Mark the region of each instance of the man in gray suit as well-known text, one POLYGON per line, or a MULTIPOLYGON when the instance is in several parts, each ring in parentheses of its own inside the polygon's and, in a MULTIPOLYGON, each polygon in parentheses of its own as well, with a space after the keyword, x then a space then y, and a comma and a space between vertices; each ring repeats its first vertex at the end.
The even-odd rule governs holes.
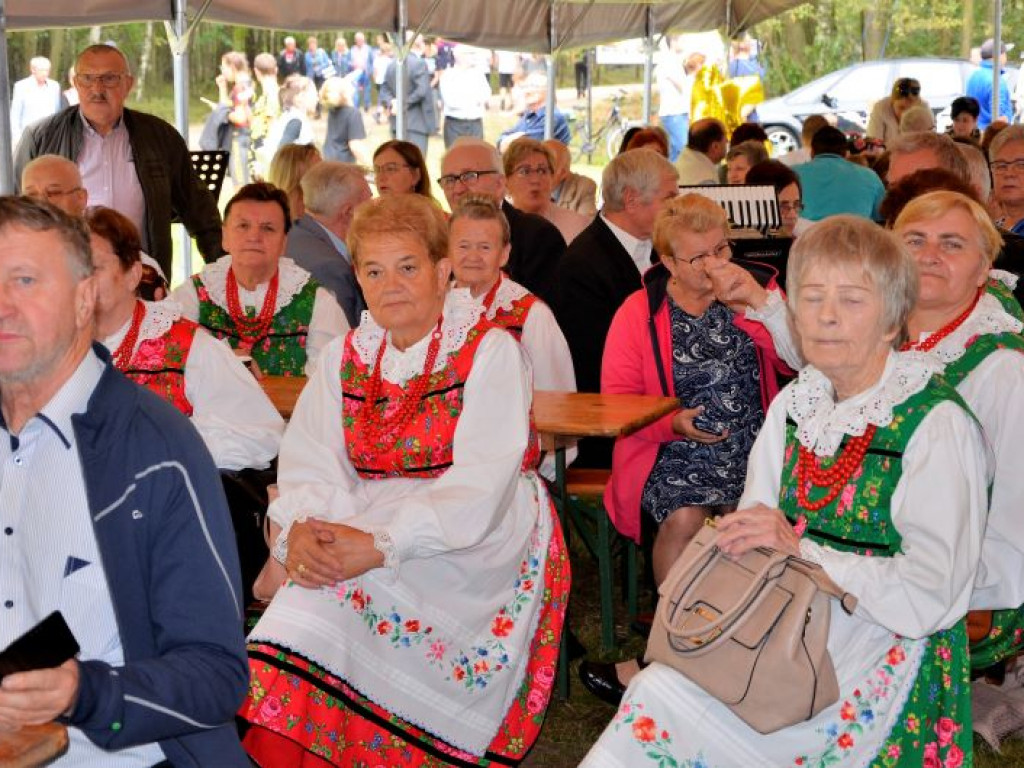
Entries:
POLYGON ((363 169, 356 165, 332 161, 325 161, 315 165, 302 177, 301 184, 306 212, 293 226, 288 234, 285 255, 312 274, 321 285, 333 294, 344 312, 352 329, 358 325, 362 311, 366 306, 356 280, 345 240, 356 206, 372 197, 363 169))
MULTIPOLYGON (((411 45, 404 63, 405 93, 405 102, 406 106, 405 119, 406 139, 417 146, 426 158, 429 136, 437 130, 437 118, 434 93, 431 87, 431 74, 423 57, 426 51, 426 45, 422 36, 417 36, 411 45)), ((390 104, 391 114, 390 122, 392 139, 396 136, 396 114, 399 105, 393 103, 396 97, 396 66, 393 61, 388 66, 380 91, 380 101, 390 104)))

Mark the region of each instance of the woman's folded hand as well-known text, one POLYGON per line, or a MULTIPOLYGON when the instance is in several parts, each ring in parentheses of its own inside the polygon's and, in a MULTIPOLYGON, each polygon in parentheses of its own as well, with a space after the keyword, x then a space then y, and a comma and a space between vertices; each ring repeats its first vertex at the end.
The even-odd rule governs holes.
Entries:
POLYGON ((780 510, 759 504, 753 507, 725 515, 717 523, 718 534, 717 546, 727 555, 736 558, 757 547, 768 547, 787 554, 800 556, 799 546, 800 538, 780 510))
POLYGON ((314 519, 293 524, 289 533, 287 566, 288 574, 298 585, 310 588, 329 586, 360 575, 371 569, 383 566, 383 554, 374 548, 373 535, 344 525, 334 524, 314 519))

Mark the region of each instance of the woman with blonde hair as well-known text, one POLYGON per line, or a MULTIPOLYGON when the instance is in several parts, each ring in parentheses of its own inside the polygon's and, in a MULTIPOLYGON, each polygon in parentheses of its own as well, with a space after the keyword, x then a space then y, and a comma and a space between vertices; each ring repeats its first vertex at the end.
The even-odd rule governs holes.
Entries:
POLYGON ((293 222, 301 218, 305 211, 301 186, 301 179, 308 170, 323 159, 319 150, 313 144, 291 144, 283 147, 275 154, 271 163, 267 181, 285 191, 288 196, 289 209, 293 222))
POLYGON ((359 206, 347 239, 368 310, 358 328, 330 345, 298 402, 282 445, 278 478, 280 496, 269 509, 275 543, 268 569, 276 595, 249 637, 252 686, 240 714, 253 724, 245 738, 246 750, 265 768, 377 765, 421 766, 517 764, 537 738, 552 688, 569 582, 568 563, 555 508, 535 469, 540 450, 530 417, 532 391, 521 349, 512 336, 482 318, 483 307, 460 292, 449 292, 448 227, 440 207, 419 195, 387 195, 359 206))
POLYGON ((237 187, 249 182, 249 166, 250 126, 252 118, 252 102, 255 96, 255 92, 249 70, 248 61, 245 54, 237 51, 229 51, 221 57, 220 72, 216 78, 219 95, 219 104, 230 107, 227 118, 231 127, 230 162, 229 169, 232 181, 237 187))
POLYGON ((928 102, 921 98, 921 84, 916 78, 902 77, 894 82, 890 95, 879 100, 872 110, 866 132, 868 137, 879 139, 888 147, 902 132, 900 124, 903 114, 913 106, 922 106, 931 110, 928 102))

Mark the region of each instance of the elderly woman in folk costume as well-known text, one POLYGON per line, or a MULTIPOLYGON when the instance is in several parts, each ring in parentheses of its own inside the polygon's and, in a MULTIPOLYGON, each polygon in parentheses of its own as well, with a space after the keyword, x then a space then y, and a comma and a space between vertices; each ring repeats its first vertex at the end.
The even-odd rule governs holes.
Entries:
MULTIPOLYGON (((455 281, 454 289, 468 292, 472 300, 481 304, 488 320, 510 332, 521 343, 531 368, 534 388, 539 390, 576 391, 576 385, 571 356, 567 343, 550 308, 540 299, 502 273, 510 253, 510 227, 502 210, 489 196, 471 195, 464 198, 452 213, 450 221, 449 252, 455 281)), ((554 458, 546 457, 541 474, 554 480, 554 458)), ((569 448, 566 461, 570 462, 576 457, 576 448, 569 448)))
POLYGON ((441 209, 420 195, 395 195, 371 200, 358 209, 348 236, 353 263, 370 311, 357 329, 328 346, 297 405, 282 446, 279 475, 280 497, 271 507, 275 545, 266 580, 274 598, 249 638, 253 685, 241 713, 252 725, 246 747, 261 766, 419 766, 517 764, 537 737, 551 690, 569 584, 568 564, 555 510, 536 472, 537 442, 530 418, 531 386, 521 350, 512 336, 484 319, 482 305, 461 291, 449 292, 448 231, 441 209))
POLYGON ((793 246, 787 278, 788 300, 808 365, 773 401, 750 457, 748 479, 738 510, 719 522, 719 546, 734 557, 762 545, 818 563, 841 588, 860 600, 852 614, 832 609, 828 645, 839 683, 839 700, 811 719, 765 735, 756 732, 686 678, 662 664, 652 664, 634 678, 613 721, 581 765, 588 767, 653 765, 659 755, 670 755, 680 766, 969 764, 972 746, 967 640, 964 620, 982 547, 988 476, 981 430, 957 393, 937 375, 942 367, 928 353, 896 351, 906 338, 907 321, 916 302, 918 282, 915 265, 892 234, 863 219, 840 215, 814 225, 793 246))
POLYGON ((193 322, 181 316, 181 308, 172 302, 147 303, 136 296, 142 273, 139 235, 131 221, 110 208, 94 207, 87 214, 98 294, 95 337, 111 351, 114 365, 134 381, 150 389, 191 418, 220 470, 265 469, 277 454, 284 427, 283 420, 258 384, 233 353, 193 322))
POLYGON ((1019 439, 1024 430, 1024 324, 1004 308, 1005 290, 994 296, 991 288, 1002 289, 1004 285, 990 281, 989 270, 1003 243, 985 210, 975 201, 954 192, 932 192, 910 201, 897 218, 893 229, 917 261, 922 289, 909 323, 909 348, 931 352, 945 367, 943 376, 964 398, 982 425, 996 461, 982 559, 971 603, 980 631, 972 633, 971 663, 973 670, 986 670, 1024 649, 1024 510, 1024 474, 1020 472, 1019 439))
POLYGON ((344 334, 349 328, 345 315, 335 299, 291 259, 282 258, 291 222, 286 194, 272 185, 260 182, 246 185, 229 201, 224 215, 223 246, 228 254, 207 266, 172 292, 172 299, 181 305, 185 316, 201 325, 218 338, 226 339, 238 353, 250 355, 262 374, 296 376, 312 373, 318 354, 329 341, 344 334))

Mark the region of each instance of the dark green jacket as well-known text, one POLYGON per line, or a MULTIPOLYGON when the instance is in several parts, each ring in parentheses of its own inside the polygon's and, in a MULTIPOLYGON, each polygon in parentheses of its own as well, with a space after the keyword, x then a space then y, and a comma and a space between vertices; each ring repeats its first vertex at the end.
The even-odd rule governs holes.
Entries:
MULTIPOLYGON (((223 255, 221 244, 221 220, 216 201, 194 173, 187 145, 171 125, 154 116, 125 108, 122 112, 146 205, 146 239, 150 255, 159 263, 169 278, 173 250, 170 225, 173 220, 182 222, 197 242, 199 250, 206 261, 212 261, 223 255)), ((83 143, 83 126, 78 107, 72 106, 27 128, 18 145, 15 156, 16 184, 20 185, 22 171, 29 161, 42 154, 56 154, 76 162, 83 143)))

